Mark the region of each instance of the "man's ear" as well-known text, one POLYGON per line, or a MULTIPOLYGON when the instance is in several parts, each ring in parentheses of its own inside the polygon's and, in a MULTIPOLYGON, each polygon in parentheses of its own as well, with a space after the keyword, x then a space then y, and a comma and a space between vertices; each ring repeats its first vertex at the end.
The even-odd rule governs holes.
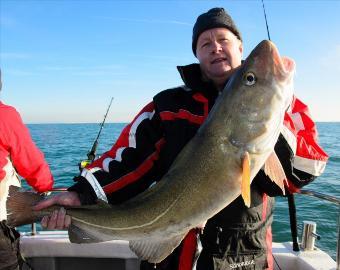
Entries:
POLYGON ((243 44, 240 40, 239 49, 239 50, 241 54, 242 57, 243 53, 243 44))

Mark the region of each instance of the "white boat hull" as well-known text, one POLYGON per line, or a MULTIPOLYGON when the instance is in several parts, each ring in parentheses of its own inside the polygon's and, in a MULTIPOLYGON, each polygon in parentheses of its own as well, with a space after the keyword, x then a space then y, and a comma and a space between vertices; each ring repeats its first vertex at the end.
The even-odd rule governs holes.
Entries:
MULTIPOLYGON (((40 232, 36 235, 21 235, 21 252, 31 266, 36 270, 60 270, 72 270, 79 269, 83 270, 92 269, 139 270, 139 261, 135 254, 130 250, 127 241, 118 240, 107 242, 91 244, 74 244, 69 242, 67 232, 65 231, 46 231, 40 232)), ((281 270, 327 270, 336 269, 336 263, 328 254, 319 249, 311 251, 304 251, 296 252, 292 251, 292 244, 288 242, 284 243, 273 243, 274 269, 281 270)))

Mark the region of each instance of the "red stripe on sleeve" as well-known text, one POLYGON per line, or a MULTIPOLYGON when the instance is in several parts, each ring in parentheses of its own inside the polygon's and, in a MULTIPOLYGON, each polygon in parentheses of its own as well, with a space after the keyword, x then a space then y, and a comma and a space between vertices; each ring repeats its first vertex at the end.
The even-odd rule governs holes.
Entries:
POLYGON ((197 101, 203 103, 204 109, 204 113, 205 119, 208 115, 209 111, 208 103, 208 99, 206 97, 199 93, 197 93, 193 95, 193 98, 197 101))
POLYGON ((127 174, 113 182, 103 187, 104 193, 109 194, 121 189, 128 185, 133 183, 137 181, 144 175, 152 168, 155 161, 158 160, 159 156, 159 152, 165 142, 165 138, 161 138, 156 144, 156 151, 151 154, 137 169, 127 174))
POLYGON ((142 113, 147 112, 151 112, 154 110, 154 106, 153 102, 151 102, 145 106, 135 117, 132 122, 125 127, 121 133, 119 137, 111 149, 103 154, 100 158, 96 160, 86 167, 89 169, 96 167, 103 168, 103 160, 104 160, 109 157, 110 158, 115 158, 117 150, 122 147, 129 147, 129 135, 131 127, 135 121, 142 113))
POLYGON ((177 113, 168 111, 164 111, 160 113, 160 116, 163 121, 169 121, 177 119, 189 120, 188 121, 199 125, 203 123, 205 119, 205 116, 203 116, 195 115, 190 112, 186 110, 180 109, 177 113))
POLYGON ((292 113, 299 114, 301 120, 304 128, 298 131, 298 140, 297 155, 306 158, 327 161, 328 156, 321 147, 317 144, 317 136, 318 136, 315 123, 312 119, 309 111, 308 107, 297 98, 296 97, 293 108, 292 113))
POLYGON ((173 120, 178 119, 188 120, 189 122, 201 125, 203 123, 207 116, 209 112, 208 101, 208 99, 201 94, 197 93, 193 95, 193 99, 199 102, 203 103, 204 109, 204 114, 203 116, 199 115, 192 114, 192 113, 186 110, 182 109, 181 108, 178 112, 164 111, 160 113, 160 116, 163 121, 169 121, 173 120))

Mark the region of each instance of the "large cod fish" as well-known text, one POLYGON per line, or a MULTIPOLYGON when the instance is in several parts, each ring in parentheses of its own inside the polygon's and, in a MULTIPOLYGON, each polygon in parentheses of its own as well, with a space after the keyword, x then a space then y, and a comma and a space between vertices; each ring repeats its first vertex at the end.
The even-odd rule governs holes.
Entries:
MULTIPOLYGON (((69 231, 70 241, 78 243, 100 242, 116 239, 128 240, 131 248, 139 257, 153 263, 158 263, 170 254, 180 243, 190 229, 197 227, 226 207, 241 194, 246 205, 250 207, 250 183, 260 169, 264 169, 268 176, 284 190, 285 174, 273 150, 283 124, 284 115, 292 99, 293 91, 292 81, 295 65, 293 61, 287 58, 281 58, 275 45, 269 41, 262 41, 251 53, 242 65, 234 74, 219 97, 204 123, 199 129, 196 135, 190 140, 177 157, 169 170, 157 184, 130 200, 114 207, 99 201, 97 205, 67 208, 67 214, 73 218, 69 231)), ((31 206, 42 199, 39 195, 28 192, 19 192, 15 187, 11 187, 7 201, 8 223, 14 226, 31 223, 50 213, 56 208, 52 207, 42 211, 32 211, 31 206)))

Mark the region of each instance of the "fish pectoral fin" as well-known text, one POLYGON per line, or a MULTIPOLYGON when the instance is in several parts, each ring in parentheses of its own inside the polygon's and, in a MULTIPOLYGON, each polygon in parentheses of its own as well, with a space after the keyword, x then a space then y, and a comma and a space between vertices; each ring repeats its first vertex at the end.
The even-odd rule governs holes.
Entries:
POLYGON ((129 242, 130 249, 140 258, 143 260, 146 260, 151 263, 159 263, 172 253, 173 250, 180 244, 182 240, 185 236, 185 235, 179 235, 172 238, 155 239, 135 240, 129 242))
POLYGON ((279 186, 283 193, 284 196, 285 194, 285 187, 284 189, 285 184, 288 186, 287 178, 285 174, 284 170, 279 159, 274 150, 270 155, 266 161, 264 165, 264 171, 267 176, 275 183, 279 186))
POLYGON ((245 154, 242 163, 242 175, 241 190, 241 194, 245 204, 248 207, 250 207, 251 196, 250 189, 250 157, 248 152, 245 152, 245 154))

